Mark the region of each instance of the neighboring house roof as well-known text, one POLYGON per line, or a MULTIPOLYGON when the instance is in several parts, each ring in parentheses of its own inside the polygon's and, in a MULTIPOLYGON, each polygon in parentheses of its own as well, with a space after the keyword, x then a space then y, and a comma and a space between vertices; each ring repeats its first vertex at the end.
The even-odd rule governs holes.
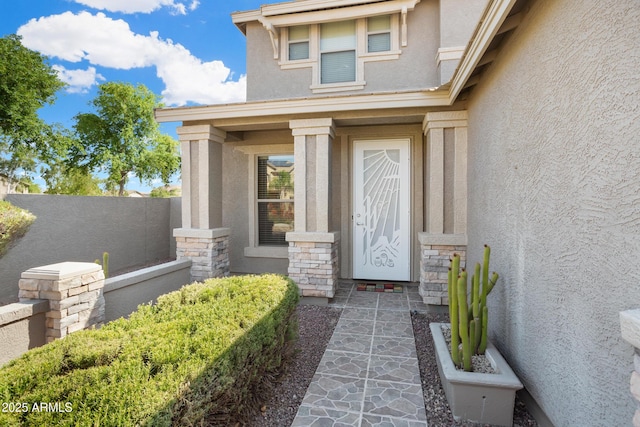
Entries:
MULTIPOLYGON (((157 109, 155 113, 156 119, 160 122, 189 122, 201 120, 207 120, 214 126, 227 132, 248 130, 257 123, 274 128, 287 128, 289 119, 317 113, 330 113, 334 119, 342 121, 346 124, 365 124, 372 118, 384 118, 387 123, 409 123, 424 118, 425 109, 445 109, 452 106, 455 102, 466 97, 465 92, 477 83, 484 68, 494 60, 504 37, 519 24, 522 18, 522 10, 528 0, 490 0, 487 5, 471 38, 465 49, 459 64, 450 82, 442 86, 426 88, 417 91, 387 92, 289 99, 283 99, 216 105, 168 108, 157 109)), ((288 5, 293 7, 297 3, 310 4, 319 2, 315 0, 306 0, 299 2, 289 2, 288 5)), ((235 19, 243 13, 234 14, 235 19)))

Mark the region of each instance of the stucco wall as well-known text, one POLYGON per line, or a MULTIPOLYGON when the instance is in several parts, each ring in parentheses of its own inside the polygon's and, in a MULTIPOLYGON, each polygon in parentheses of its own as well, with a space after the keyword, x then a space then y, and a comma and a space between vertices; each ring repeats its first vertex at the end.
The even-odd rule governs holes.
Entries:
POLYGON ((46 318, 45 314, 49 308, 49 302, 45 300, 34 300, 21 303, 10 304, 0 307, 0 342, 3 343, 0 347, 0 366, 18 357, 28 350, 34 348, 44 345, 46 342, 46 318))
MULTIPOLYGON (((223 148, 223 175, 223 226, 231 229, 229 252, 231 273, 258 273, 269 272, 287 274, 288 258, 266 258, 250 256, 245 256, 245 248, 250 247, 249 184, 249 177, 250 159, 255 154, 247 154, 237 149, 237 145, 271 145, 290 144, 293 154, 293 137, 290 131, 267 131, 245 132, 243 141, 236 144, 225 144, 223 148)), ((264 152, 259 154, 268 154, 270 149, 266 148, 264 152)))
MULTIPOLYGON (((438 50, 440 41, 439 30, 439 9, 437 0, 423 0, 407 15, 408 35, 408 46, 402 48, 400 58, 396 60, 366 63, 364 77, 367 84, 364 90, 354 91, 358 93, 368 93, 382 91, 420 89, 439 85, 439 81, 435 57, 438 50)), ((281 70, 277 60, 273 58, 273 51, 269 35, 261 24, 254 22, 247 25, 247 101, 318 96, 327 96, 327 94, 315 94, 311 93, 312 75, 311 68, 281 70)), ((354 92, 339 92, 340 95, 354 92)))
POLYGON ((106 197, 89 197, 30 195, 7 195, 7 201, 32 212, 37 218, 25 236, 0 259, 0 303, 17 300, 18 284, 21 273, 31 268, 66 261, 77 261, 92 262, 97 259, 102 259, 102 252, 110 253, 110 272, 115 272, 156 261, 175 257, 175 250, 171 251, 171 244, 175 245, 171 227, 179 226, 181 216, 171 218, 172 206, 174 214, 180 211, 174 206, 179 203, 170 199, 153 199, 106 197))
POLYGON ((636 406, 629 393, 629 376, 633 368, 633 348, 621 339, 618 312, 640 306, 640 110, 640 81, 637 70, 640 65, 640 9, 635 1, 606 2, 557 0, 537 2, 470 97, 469 110, 469 260, 480 260, 483 242, 492 245, 492 268, 502 275, 490 298, 490 331, 497 344, 538 403, 556 426, 629 426, 636 406))
POLYGON ((104 291, 105 305, 105 321, 109 322, 121 317, 126 317, 137 309, 138 305, 157 301, 158 296, 177 290, 190 282, 190 276, 191 260, 181 260, 150 267, 110 278, 105 281, 104 291))

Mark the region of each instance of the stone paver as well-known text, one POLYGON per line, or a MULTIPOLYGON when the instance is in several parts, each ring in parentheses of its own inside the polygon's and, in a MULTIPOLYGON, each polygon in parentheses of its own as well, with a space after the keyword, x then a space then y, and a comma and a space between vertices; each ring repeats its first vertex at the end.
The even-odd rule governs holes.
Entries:
POLYGON ((416 288, 405 286, 403 293, 382 293, 357 291, 355 283, 340 283, 329 305, 343 308, 342 314, 291 427, 313 426, 332 427, 350 426, 359 427, 426 427, 427 423, 410 314, 410 310, 425 310, 416 288))

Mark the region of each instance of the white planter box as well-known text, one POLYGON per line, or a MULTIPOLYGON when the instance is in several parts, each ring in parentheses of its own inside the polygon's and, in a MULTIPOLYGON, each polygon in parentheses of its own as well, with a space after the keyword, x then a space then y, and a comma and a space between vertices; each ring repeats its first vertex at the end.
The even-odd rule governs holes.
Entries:
POLYGON ((523 388, 522 384, 504 359, 493 345, 489 341, 485 354, 496 372, 492 374, 468 372, 457 370, 452 361, 441 327, 443 323, 431 323, 430 327, 433 338, 441 381, 455 421, 468 420, 473 422, 512 427, 516 391, 523 388))

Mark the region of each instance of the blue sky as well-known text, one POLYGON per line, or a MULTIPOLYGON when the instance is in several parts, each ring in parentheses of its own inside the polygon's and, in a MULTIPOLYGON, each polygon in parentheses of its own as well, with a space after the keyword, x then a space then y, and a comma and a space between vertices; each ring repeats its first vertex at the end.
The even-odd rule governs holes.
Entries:
MULTIPOLYGON (((28 0, 14 1, 2 0, 0 4, 0 36, 16 33, 22 36, 24 45, 47 56, 50 63, 69 86, 58 93, 55 105, 41 109, 40 116, 50 123, 60 123, 67 127, 72 127, 72 119, 77 113, 90 111, 89 101, 95 97, 97 84, 107 81, 122 81, 143 84, 162 97, 166 106, 174 106, 239 102, 245 100, 245 37, 231 22, 231 12, 258 9, 261 4, 278 2, 266 0, 126 0, 28 0)), ((149 186, 139 184, 138 178, 133 178, 128 186, 130 190, 148 190, 149 186)), ((161 129, 175 137, 176 124, 164 124, 161 129)))

